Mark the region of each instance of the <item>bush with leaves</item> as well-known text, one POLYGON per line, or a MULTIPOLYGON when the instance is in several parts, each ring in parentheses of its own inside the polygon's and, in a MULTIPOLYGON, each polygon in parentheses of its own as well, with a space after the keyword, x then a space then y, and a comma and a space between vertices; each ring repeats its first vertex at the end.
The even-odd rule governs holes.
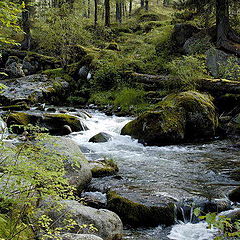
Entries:
POLYGON ((236 239, 240 238, 240 220, 236 220, 232 221, 231 219, 223 215, 215 213, 207 213, 205 216, 203 213, 203 216, 200 208, 195 208, 194 211, 195 216, 196 216, 201 220, 205 220, 207 223, 209 228, 216 228, 218 231, 217 236, 213 239, 216 240, 235 239, 236 239))
POLYGON ((194 90, 197 86, 197 84, 198 80, 204 78, 207 74, 207 72, 205 64, 205 56, 184 56, 180 58, 175 59, 168 64, 168 68, 170 72, 171 78, 169 85, 170 88, 173 88, 181 90, 194 90))
POLYGON ((3 44, 17 44, 15 40, 13 38, 13 34, 17 32, 20 32, 21 30, 20 26, 18 25, 19 15, 21 11, 21 6, 18 4, 8 0, 4 0, 0 1, 0 46, 3 44))
POLYGON ((32 222, 30 216, 34 214, 41 200, 50 196, 53 199, 74 199, 73 193, 75 189, 69 185, 68 179, 65 178, 65 172, 64 165, 65 157, 47 146, 49 136, 45 134, 40 134, 35 136, 35 140, 32 142, 26 142, 15 147, 4 142, 5 141, 0 141, 0 181, 1 185, 0 194, 0 236, 4 239, 33 239, 29 236, 36 234, 33 230, 37 226, 37 222, 32 222))

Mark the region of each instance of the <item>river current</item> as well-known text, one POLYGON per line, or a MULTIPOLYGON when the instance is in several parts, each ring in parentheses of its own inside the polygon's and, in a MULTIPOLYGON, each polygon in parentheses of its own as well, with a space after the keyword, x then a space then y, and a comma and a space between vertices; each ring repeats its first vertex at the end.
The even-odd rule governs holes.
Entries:
MULTIPOLYGON (((105 157, 113 159, 119 167, 119 174, 120 178, 106 177, 100 180, 98 184, 107 184, 111 189, 120 191, 130 199, 144 201, 152 201, 153 204, 163 200, 170 200, 177 201, 188 198, 224 198, 228 191, 239 185, 238 175, 234 172, 236 168, 240 168, 240 151, 231 144, 230 140, 216 140, 208 143, 204 143, 183 145, 176 145, 160 147, 154 146, 145 146, 128 136, 120 136, 121 128, 133 118, 127 117, 105 116, 105 114, 95 111, 90 111, 91 117, 86 117, 84 123, 89 130, 71 134, 70 136, 74 141, 78 143, 85 155, 90 160, 94 160, 105 157), (105 132, 112 136, 111 140, 105 143, 92 143, 88 142, 90 138, 100 132, 105 132)), ((169 239, 176 240, 209 240, 213 239, 214 231, 206 228, 206 224, 201 222, 197 224, 187 223, 176 224, 171 228, 164 228, 160 227, 149 229, 137 229, 133 230, 129 229, 125 231, 125 239, 147 240, 148 239, 165 240, 169 239)))

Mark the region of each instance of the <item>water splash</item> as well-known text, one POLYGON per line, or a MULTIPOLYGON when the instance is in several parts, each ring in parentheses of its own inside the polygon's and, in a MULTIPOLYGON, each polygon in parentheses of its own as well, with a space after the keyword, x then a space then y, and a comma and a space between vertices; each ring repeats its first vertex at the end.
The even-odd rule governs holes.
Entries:
POLYGON ((210 240, 214 239, 214 235, 218 232, 217 231, 216 229, 208 229, 207 227, 207 223, 203 222, 201 222, 196 224, 188 223, 183 223, 175 225, 173 227, 170 234, 168 236, 169 239, 174 240, 210 240))

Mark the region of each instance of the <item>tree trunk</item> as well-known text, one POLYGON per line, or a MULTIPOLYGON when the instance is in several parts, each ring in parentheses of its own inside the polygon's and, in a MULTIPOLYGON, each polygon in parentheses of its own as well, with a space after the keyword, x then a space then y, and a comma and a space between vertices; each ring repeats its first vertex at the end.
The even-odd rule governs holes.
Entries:
POLYGON ((88 0, 88 4, 87 17, 90 18, 91 11, 91 7, 90 0, 88 0))
POLYGON ((148 11, 149 9, 149 1, 147 0, 145 0, 145 10, 148 11))
POLYGON ((229 4, 228 0, 216 0, 216 18, 217 36, 217 46, 222 46, 223 43, 227 40, 227 36, 230 29, 229 20, 229 4))
POLYGON ((140 5, 141 3, 141 8, 144 8, 144 0, 141 0, 140 5))
POLYGON ((98 0, 94 0, 94 8, 95 6, 94 11, 94 26, 96 27, 97 26, 98 18, 98 0))
POLYGON ((21 49, 24 50, 29 50, 31 46, 31 37, 30 26, 31 28, 30 19, 30 0, 26 0, 24 1, 25 7, 22 12, 22 25, 24 33, 24 39, 22 43, 21 44, 21 49))
POLYGON ((216 17, 217 37, 217 44, 216 42, 217 47, 222 48, 228 51, 238 55, 240 56, 240 37, 231 29, 229 21, 229 0, 216 0, 216 17))
POLYGON ((129 5, 129 15, 131 15, 132 11, 132 1, 134 0, 130 0, 129 5))
POLYGON ((110 27, 110 0, 105 0, 105 5, 104 3, 105 7, 105 26, 110 27))
POLYGON ((120 18, 119 9, 120 9, 119 6, 119 2, 120 1, 116 0, 116 20, 118 23, 120 18))

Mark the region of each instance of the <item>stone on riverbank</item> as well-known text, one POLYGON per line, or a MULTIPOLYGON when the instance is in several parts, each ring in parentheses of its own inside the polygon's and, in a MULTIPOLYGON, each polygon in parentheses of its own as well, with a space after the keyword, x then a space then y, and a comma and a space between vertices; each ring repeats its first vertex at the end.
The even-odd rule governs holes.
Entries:
POLYGON ((169 225, 174 224, 175 218, 175 205, 172 203, 167 203, 160 206, 148 206, 140 203, 134 202, 117 194, 116 192, 109 191, 107 195, 108 199, 108 203, 107 208, 113 211, 119 215, 123 222, 123 223, 128 224, 135 227, 143 226, 152 227, 157 226, 161 224, 169 225))
POLYGON ((121 132, 122 135, 129 135, 143 143, 149 145, 163 145, 174 144, 192 141, 198 139, 208 139, 214 137, 216 129, 218 126, 218 120, 215 107, 212 102, 212 96, 193 91, 181 92, 183 93, 169 95, 162 100, 155 109, 144 113, 134 120, 125 125, 121 132))
POLYGON ((74 200, 63 200, 59 202, 46 201, 42 203, 40 213, 45 214, 50 217, 53 221, 52 227, 55 228, 62 227, 66 226, 66 220, 69 219, 76 221, 77 225, 72 229, 69 230, 69 232, 74 233, 78 233, 79 229, 84 235, 88 233, 90 225, 91 225, 98 230, 94 234, 100 237, 105 240, 118 240, 122 238, 123 230, 123 226, 121 221, 119 217, 115 213, 105 209, 96 209, 82 205, 82 204, 74 200), (80 227, 86 223, 86 228, 82 228, 80 227), (63 214, 64 211, 67 214, 63 214))
MULTIPOLYGON (((71 115, 65 114, 51 114, 49 113, 41 115, 40 114, 32 113, 18 112, 14 112, 9 114, 7 121, 8 127, 10 127, 13 125, 20 125, 26 126, 29 124, 43 128, 51 134, 60 135, 65 135, 69 133, 70 132, 66 132, 66 126, 70 126, 68 127, 73 131, 80 131, 84 130, 81 121, 76 117, 71 115)), ((13 130, 16 133, 22 132, 24 130, 20 127, 14 127, 13 130)))
POLYGON ((44 102, 51 103, 55 103, 59 104, 68 89, 69 85, 64 79, 60 78, 54 80, 47 77, 47 75, 39 74, 32 75, 14 79, 3 80, 2 83, 8 87, 1 90, 0 97, 0 103, 4 105, 13 105, 19 102, 34 103, 44 102))

